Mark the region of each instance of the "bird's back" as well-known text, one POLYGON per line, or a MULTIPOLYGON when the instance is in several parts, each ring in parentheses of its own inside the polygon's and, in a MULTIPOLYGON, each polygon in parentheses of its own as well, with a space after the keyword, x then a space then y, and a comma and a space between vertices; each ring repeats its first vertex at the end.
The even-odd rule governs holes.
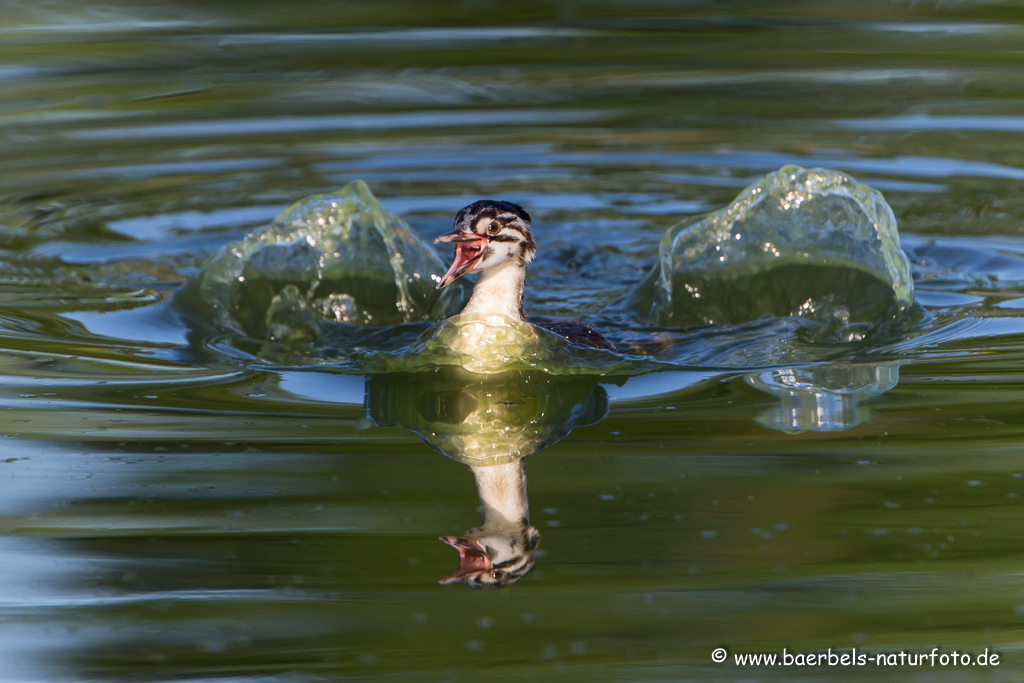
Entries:
POLYGON ((545 323, 538 323, 538 326, 555 333, 575 345, 603 350, 617 351, 616 347, 590 325, 579 320, 563 319, 545 323))

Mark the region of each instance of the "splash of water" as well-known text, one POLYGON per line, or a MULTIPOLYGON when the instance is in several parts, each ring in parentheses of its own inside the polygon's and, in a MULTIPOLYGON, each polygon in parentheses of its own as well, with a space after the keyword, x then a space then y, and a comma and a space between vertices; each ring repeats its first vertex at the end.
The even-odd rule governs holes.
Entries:
POLYGON ((439 292, 432 286, 444 268, 433 249, 402 221, 383 208, 362 182, 354 182, 336 193, 309 198, 288 209, 271 224, 224 248, 179 292, 175 303, 234 348, 261 362, 284 366, 325 365, 347 373, 430 372, 439 367, 456 367, 483 375, 518 371, 540 371, 550 375, 627 376, 683 366, 748 368, 839 359, 852 349, 834 341, 857 341, 913 303, 913 291, 906 257, 901 253, 893 215, 881 195, 838 172, 784 167, 747 189, 726 209, 670 227, 662 242, 659 263, 626 302, 632 318, 613 335, 622 354, 580 348, 541 328, 501 316, 458 315, 425 328, 457 311, 466 295, 464 280, 439 292), (699 330, 682 328, 695 323, 716 323, 699 330), (662 326, 659 330, 635 325, 637 321, 662 326))
POLYGON ((838 341, 857 341, 881 322, 896 318, 913 304, 913 287, 909 262, 901 249, 893 212, 880 193, 837 171, 786 166, 748 187, 727 208, 685 220, 664 233, 657 263, 643 283, 624 302, 625 307, 645 323, 676 327, 699 324, 738 324, 768 315, 801 317, 825 324, 838 341))
POLYGON ((463 283, 437 291, 434 282, 446 270, 434 250, 401 219, 385 209, 362 181, 354 181, 335 193, 310 197, 290 207, 267 226, 227 246, 214 255, 176 297, 184 309, 219 328, 256 339, 291 342, 308 342, 320 339, 323 325, 334 323, 362 326, 378 326, 442 319, 459 310, 467 295, 463 283))

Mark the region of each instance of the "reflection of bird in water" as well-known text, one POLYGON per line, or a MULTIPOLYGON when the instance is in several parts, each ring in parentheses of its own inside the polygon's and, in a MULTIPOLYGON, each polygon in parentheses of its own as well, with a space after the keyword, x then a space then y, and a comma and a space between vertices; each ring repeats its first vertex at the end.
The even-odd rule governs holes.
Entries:
POLYGON ((470 467, 475 479, 483 523, 460 537, 447 536, 440 539, 458 551, 459 568, 441 583, 461 582, 473 587, 499 588, 516 582, 532 569, 541 534, 529 524, 529 508, 524 457, 564 439, 574 428, 593 424, 604 418, 608 410, 608 396, 596 377, 562 377, 518 371, 489 375, 474 375, 454 366, 427 373, 391 374, 369 377, 366 386, 366 410, 376 425, 383 427, 402 427, 419 435, 430 447, 470 467))
MULTIPOLYGON (((536 252, 536 245, 531 235, 529 214, 519 205, 506 201, 480 200, 461 209, 456 216, 453 231, 437 238, 434 242, 456 242, 454 262, 438 283, 438 288, 444 287, 463 274, 480 272, 480 278, 463 313, 501 314, 516 320, 527 320, 523 305, 526 269, 536 252)), ((589 325, 577 320, 560 320, 539 325, 577 345, 601 349, 616 350, 611 343, 589 325)))
POLYGON ((459 552, 459 567, 455 572, 439 582, 445 584, 460 582, 475 588, 499 588, 514 583, 531 571, 534 566, 534 555, 540 539, 539 531, 530 525, 525 468, 523 458, 503 465, 479 466, 472 467, 480 498, 483 523, 461 537, 447 536, 440 539, 459 552))

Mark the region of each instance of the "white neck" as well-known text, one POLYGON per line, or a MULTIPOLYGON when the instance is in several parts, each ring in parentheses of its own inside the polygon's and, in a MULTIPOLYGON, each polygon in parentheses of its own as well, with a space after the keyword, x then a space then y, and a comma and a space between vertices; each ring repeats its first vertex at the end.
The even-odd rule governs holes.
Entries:
POLYGON ((527 493, 527 483, 524 459, 520 458, 513 462, 501 465, 471 467, 476 479, 483 523, 481 528, 493 529, 525 526, 529 524, 529 511, 527 493))
POLYGON ((502 314, 516 320, 524 320, 523 301, 526 271, 525 265, 514 259, 482 271, 468 303, 462 313, 502 314))

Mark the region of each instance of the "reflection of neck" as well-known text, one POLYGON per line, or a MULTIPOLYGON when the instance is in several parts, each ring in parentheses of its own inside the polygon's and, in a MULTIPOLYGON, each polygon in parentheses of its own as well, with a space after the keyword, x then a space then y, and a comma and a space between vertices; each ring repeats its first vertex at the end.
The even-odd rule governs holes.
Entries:
POLYGON ((529 513, 527 493, 527 483, 524 460, 520 458, 513 462, 501 465, 471 467, 476 479, 483 522, 482 528, 524 527, 529 525, 529 513))
POLYGON ((462 313, 502 314, 517 320, 526 320, 523 303, 526 268, 519 260, 511 260, 496 266, 482 271, 468 303, 462 313))

